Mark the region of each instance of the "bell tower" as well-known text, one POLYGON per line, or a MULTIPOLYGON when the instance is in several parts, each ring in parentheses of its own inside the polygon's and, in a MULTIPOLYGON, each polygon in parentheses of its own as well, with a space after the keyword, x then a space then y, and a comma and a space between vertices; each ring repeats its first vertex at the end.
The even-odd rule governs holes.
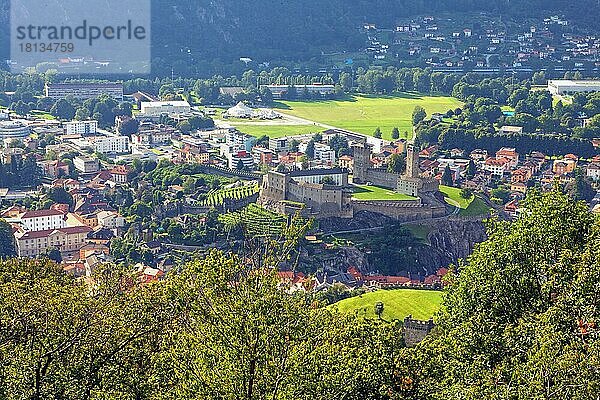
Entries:
POLYGON ((357 143, 353 146, 354 156, 353 179, 353 183, 362 184, 366 183, 368 181, 367 176, 367 172, 371 165, 371 149, 369 145, 365 142, 357 143))
POLYGON ((406 171, 406 176, 409 178, 420 178, 419 159, 418 153, 413 143, 409 143, 407 146, 407 155, 406 164, 407 162, 406 171))

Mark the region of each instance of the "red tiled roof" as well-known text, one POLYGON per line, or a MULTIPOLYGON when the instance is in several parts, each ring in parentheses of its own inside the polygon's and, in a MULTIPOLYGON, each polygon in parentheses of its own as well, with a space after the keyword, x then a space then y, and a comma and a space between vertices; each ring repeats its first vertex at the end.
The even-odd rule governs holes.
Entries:
POLYGON ((87 226, 81 226, 77 227, 71 227, 40 231, 30 232, 26 232, 20 239, 36 239, 45 237, 49 236, 55 232, 61 232, 65 234, 73 234, 88 233, 93 231, 93 229, 87 226))
POLYGON ((64 213, 61 212, 56 210, 38 210, 36 211, 29 211, 25 212, 21 219, 36 218, 40 217, 59 216, 64 216, 64 213))

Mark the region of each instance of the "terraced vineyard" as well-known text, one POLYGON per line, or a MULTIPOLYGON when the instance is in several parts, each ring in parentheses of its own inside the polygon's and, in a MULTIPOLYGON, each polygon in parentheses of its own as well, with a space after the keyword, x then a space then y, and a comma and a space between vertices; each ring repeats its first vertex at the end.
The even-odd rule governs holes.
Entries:
POLYGON ((263 236, 276 236, 281 234, 287 223, 287 216, 271 212, 255 204, 250 204, 249 206, 239 211, 219 216, 219 220, 224 224, 227 230, 231 231, 240 227, 244 228, 247 234, 254 237, 263 236))
POLYGON ((259 185, 247 185, 249 186, 235 187, 236 188, 222 189, 214 190, 208 193, 206 200, 202 204, 207 207, 212 207, 222 205, 226 199, 240 200, 251 196, 259 192, 259 185))

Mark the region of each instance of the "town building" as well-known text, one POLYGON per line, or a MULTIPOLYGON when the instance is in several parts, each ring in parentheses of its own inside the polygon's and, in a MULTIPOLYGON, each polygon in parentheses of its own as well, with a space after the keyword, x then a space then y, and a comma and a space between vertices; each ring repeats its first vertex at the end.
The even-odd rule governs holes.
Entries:
POLYGON ((554 161, 552 171, 557 175, 566 175, 566 174, 574 172, 574 171, 576 167, 577 163, 575 160, 565 158, 561 160, 556 160, 554 161))
POLYGON ((31 133, 31 128, 20 121, 0 121, 0 140, 4 140, 21 139, 28 137, 31 133))
POLYGON ((130 152, 130 141, 129 137, 125 136, 120 136, 113 135, 109 136, 95 137, 97 138, 93 142, 95 151, 102 154, 121 154, 130 152))
POLYGON ((497 151, 496 154, 496 158, 499 159, 503 158, 508 160, 509 162, 508 167, 511 168, 516 168, 519 163, 519 154, 517 153, 515 148, 508 148, 504 147, 497 151))
POLYGON ((74 158, 73 163, 76 170, 84 174, 89 174, 98 172, 99 168, 99 163, 98 159, 93 158, 84 156, 78 156, 74 158))
POLYGON ((269 149, 275 153, 278 154, 282 152, 290 151, 289 150, 289 142, 288 138, 284 137, 282 138, 270 138, 269 141, 269 149))
POLYGON ((98 127, 98 122, 94 120, 87 120, 85 121, 77 121, 63 122, 63 129, 65 135, 80 135, 84 136, 96 134, 98 127))
POLYGON ((503 177, 504 173, 510 170, 510 160, 503 158, 499 158, 489 157, 485 162, 482 168, 483 170, 488 172, 492 175, 501 178, 503 177))
POLYGON ((587 166, 586 173, 587 177, 595 181, 600 181, 600 164, 593 163, 587 166))
POLYGON ((65 227, 39 231, 17 232, 15 236, 17 255, 20 257, 37 257, 44 254, 53 249, 57 249, 62 253, 76 252, 87 243, 87 235, 93 230, 87 226, 79 226, 77 227, 65 227))
MULTIPOLYGON (((300 95, 305 92, 311 95, 326 96, 331 95, 335 93, 335 85, 317 84, 309 84, 307 85, 294 85, 297 94, 300 95)), ((281 99, 285 97, 289 92, 291 87, 290 85, 264 85, 260 88, 266 88, 270 90, 272 94, 274 99, 281 99)))
POLYGON ((272 165, 274 157, 274 153, 270 149, 266 149, 262 147, 255 146, 251 152, 254 158, 254 165, 272 165))
POLYGON ((111 169, 110 172, 111 177, 114 182, 118 184, 124 184, 128 182, 129 180, 129 176, 132 172, 132 168, 126 165, 117 165, 111 169))
POLYGON ((68 97, 72 97, 83 100, 96 98, 102 95, 107 95, 118 101, 123 101, 123 83, 45 83, 45 96, 54 99, 64 99, 68 97))
POLYGON ((518 126, 514 126, 504 125, 506 126, 502 126, 499 130, 499 134, 503 135, 514 134, 522 134, 523 132, 523 127, 518 126))
POLYGON ((19 216, 20 223, 24 230, 29 231, 39 231, 62 228, 66 227, 66 218, 64 213, 56 210, 39 210, 35 211, 27 211, 19 216))
POLYGON ((168 102, 141 102, 141 114, 146 117, 160 117, 161 115, 182 114, 187 114, 191 112, 191 107, 189 103, 185 101, 172 101, 168 102))
POLYGON ((551 94, 556 95, 568 95, 577 93, 588 92, 595 92, 600 91, 600 81, 596 80, 548 80, 548 90, 551 94))
POLYGON ((354 171, 353 170, 353 157, 352 157, 348 155, 342 155, 338 160, 338 164, 340 168, 347 170, 350 172, 354 171))

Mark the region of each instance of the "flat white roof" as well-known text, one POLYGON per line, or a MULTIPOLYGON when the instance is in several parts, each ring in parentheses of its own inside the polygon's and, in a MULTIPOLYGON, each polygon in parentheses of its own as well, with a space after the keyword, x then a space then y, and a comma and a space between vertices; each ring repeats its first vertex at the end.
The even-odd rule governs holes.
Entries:
POLYGON ((563 86, 600 86, 600 80, 550 80, 548 85, 563 86))
POLYGON ((177 107, 190 107, 190 104, 186 101, 172 101, 168 102, 141 102, 142 108, 151 107, 168 107, 172 106, 177 107))

